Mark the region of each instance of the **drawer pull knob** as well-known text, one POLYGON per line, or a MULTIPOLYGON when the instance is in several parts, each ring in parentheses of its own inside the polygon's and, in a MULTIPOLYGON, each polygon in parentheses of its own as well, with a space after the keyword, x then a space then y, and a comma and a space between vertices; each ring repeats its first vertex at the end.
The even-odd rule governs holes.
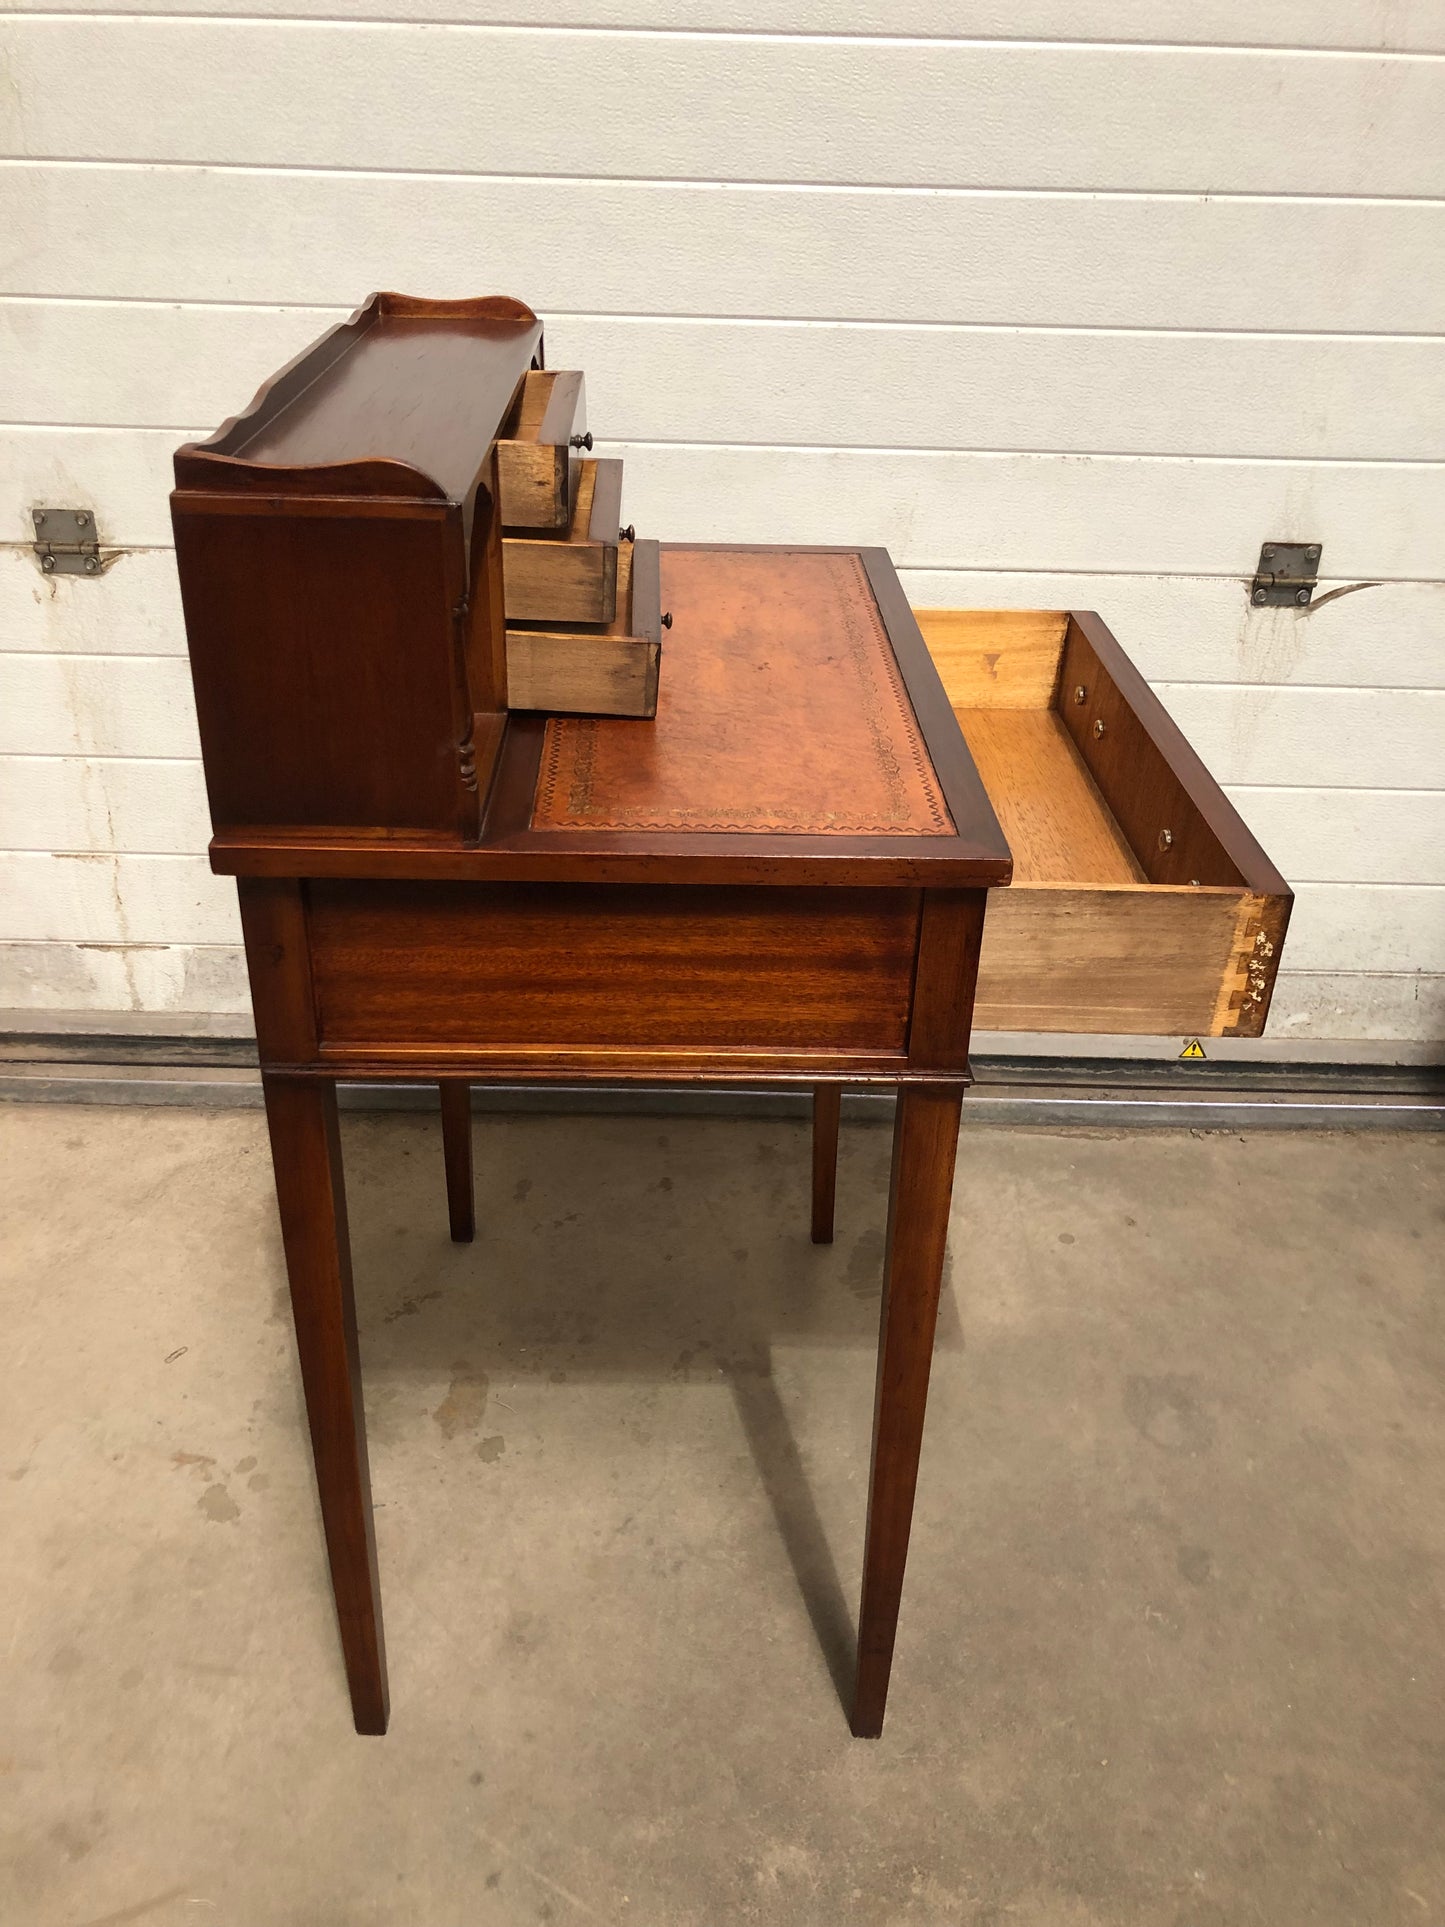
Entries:
POLYGON ((584 434, 575 435, 570 438, 570 445, 573 449, 584 450, 590 453, 593 448, 593 434, 589 431, 584 434))
POLYGON ((1106 732, 1106 727, 1105 722, 1101 719, 1094 721, 1093 730, 1093 734, 1096 739, 1102 738, 1106 732))
POLYGON ((660 617, 660 623, 661 627, 670 630, 673 625, 673 617, 671 611, 662 613, 660 617))
POLYGON ((1087 698, 1087 690, 1085 685, 1080 684, 1075 687, 1073 694, 1073 700, 1076 705, 1083 705, 1087 698))
POLYGON ((635 529, 634 525, 630 524, 619 530, 619 539, 631 543, 635 542, 635 529))
POLYGON ((1174 840, 1172 830, 1164 827, 1159 834, 1158 843, 1160 851, 1166 851, 1171 848, 1174 840))

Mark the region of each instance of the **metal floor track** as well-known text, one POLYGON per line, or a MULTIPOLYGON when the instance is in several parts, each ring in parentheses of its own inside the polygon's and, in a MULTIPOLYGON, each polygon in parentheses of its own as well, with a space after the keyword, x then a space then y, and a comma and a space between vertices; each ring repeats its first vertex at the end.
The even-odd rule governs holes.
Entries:
MULTIPOLYGON (((1445 1069, 1438 1066, 1167 1060, 979 1055, 972 1060, 976 1081, 964 1107, 965 1123, 1059 1128, 1318 1129, 1439 1129, 1445 1126, 1445 1069)), ((258 1107, 262 1098, 254 1043, 247 1039, 26 1032, 0 1034, 0 1100, 20 1102, 258 1107)), ((473 1107, 480 1112, 749 1116, 806 1116, 809 1096, 796 1090, 476 1086, 473 1107)), ((347 1108, 420 1109, 436 1107, 435 1086, 341 1083, 340 1100, 347 1108)), ((889 1095, 857 1092, 845 1100, 845 1116, 884 1119, 893 1105, 889 1095)))

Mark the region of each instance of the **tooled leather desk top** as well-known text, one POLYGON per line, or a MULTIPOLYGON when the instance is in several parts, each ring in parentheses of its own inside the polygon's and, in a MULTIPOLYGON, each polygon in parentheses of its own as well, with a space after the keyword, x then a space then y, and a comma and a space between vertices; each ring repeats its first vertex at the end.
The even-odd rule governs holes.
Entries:
POLYGON ((702 832, 874 836, 948 836, 955 830, 862 561, 857 552, 768 549, 725 553, 668 547, 662 565, 663 602, 675 619, 665 641, 656 721, 553 717, 548 723, 532 817, 532 829, 702 832))

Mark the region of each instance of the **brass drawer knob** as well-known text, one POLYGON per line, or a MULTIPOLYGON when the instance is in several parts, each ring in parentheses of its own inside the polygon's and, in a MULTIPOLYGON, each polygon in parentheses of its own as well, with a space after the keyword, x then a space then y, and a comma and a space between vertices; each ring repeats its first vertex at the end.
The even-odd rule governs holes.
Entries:
POLYGON ((590 452, 593 448, 593 434, 589 431, 584 434, 575 435, 570 438, 570 446, 574 449, 590 452))
POLYGON ((673 625, 673 617, 671 611, 662 613, 660 620, 661 627, 670 630, 673 625))

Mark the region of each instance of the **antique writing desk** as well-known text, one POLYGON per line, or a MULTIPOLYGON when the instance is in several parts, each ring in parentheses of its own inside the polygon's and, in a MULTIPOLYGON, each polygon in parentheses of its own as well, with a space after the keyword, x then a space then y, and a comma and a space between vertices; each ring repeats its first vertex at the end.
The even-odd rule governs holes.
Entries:
POLYGON ((386 1687, 335 1101, 336 1078, 438 1078, 444 1087, 454 1233, 470 1233, 469 1082, 496 1080, 799 1083, 827 1086, 818 1182, 829 1187, 840 1084, 899 1087, 854 1731, 881 1728, 906 1551, 944 1247, 986 885, 1008 879, 1009 853, 887 560, 881 553, 665 549, 661 573, 674 618, 658 721, 511 718, 480 840, 466 851, 309 849, 305 875, 244 875, 240 889, 282 1220, 326 1533, 358 1729, 385 1728, 386 1687))
MULTIPOLYGON (((635 643, 645 674, 610 676, 656 704, 656 719, 526 714, 508 706, 496 447, 542 357, 540 324, 514 301, 437 304, 380 296, 267 385, 247 414, 177 456, 177 545, 213 821, 212 865, 237 876, 284 1241, 328 1552, 357 1729, 385 1731, 387 1687, 336 1104, 338 1078, 439 1082, 453 1236, 471 1236, 470 1084, 537 1081, 804 1085, 815 1093, 813 1236, 829 1239, 840 1090, 847 1084, 898 1090, 852 1730, 881 1731, 907 1548, 981 948, 991 1020, 1047 1028, 1258 1030, 1289 905, 1285 887, 1096 617, 937 618, 928 648, 882 550, 665 547, 649 578, 633 557, 630 611, 560 634, 567 651, 635 643), (955 714, 983 743, 1033 901, 983 946, 987 890, 1009 882, 1014 861, 955 714), (656 598, 673 616, 658 684, 656 598)), ((556 475, 556 524, 568 544, 565 423, 529 474, 556 475)), ((530 672, 553 632, 516 628, 530 672)))

